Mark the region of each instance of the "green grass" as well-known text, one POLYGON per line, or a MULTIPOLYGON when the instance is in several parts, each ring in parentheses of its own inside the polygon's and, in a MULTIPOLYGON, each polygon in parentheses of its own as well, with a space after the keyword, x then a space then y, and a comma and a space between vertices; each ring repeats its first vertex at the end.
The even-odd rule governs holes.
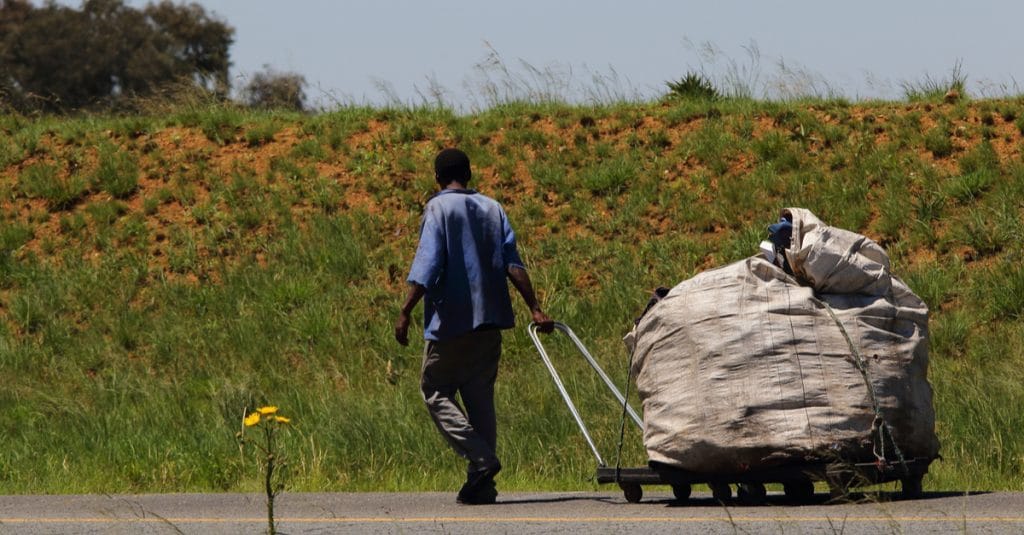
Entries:
POLYGON ((99 166, 95 175, 95 181, 101 190, 105 191, 115 198, 122 199, 129 197, 134 193, 138 186, 139 170, 136 157, 133 153, 121 150, 109 143, 100 148, 99 155, 99 166))
POLYGON ((936 127, 929 130, 924 137, 924 144, 925 148, 938 158, 942 158, 950 156, 953 152, 954 146, 947 130, 942 127, 936 127))
MULTIPOLYGON (((1023 489, 1024 436, 1019 430, 1024 398, 1024 276, 1020 267, 1024 240, 1024 164, 1011 149, 1023 140, 985 140, 984 120, 1021 121, 1016 100, 906 109, 906 104, 811 100, 780 103, 728 98, 715 101, 681 98, 662 103, 572 107, 558 104, 507 103, 473 115, 457 116, 448 110, 347 108, 311 116, 254 112, 214 105, 184 109, 165 116, 54 118, 0 117, 0 376, 0 493, 256 490, 260 481, 250 460, 240 457, 234 439, 244 408, 273 403, 294 419, 295 429, 285 446, 291 457, 290 490, 452 490, 461 483, 462 464, 439 438, 418 397, 420 339, 403 349, 390 338, 425 203, 434 190, 431 161, 439 146, 463 145, 474 162, 474 187, 503 201, 547 313, 573 327, 619 385, 624 381, 627 357, 620 341, 656 286, 670 286, 703 270, 751 255, 782 207, 803 205, 830 223, 867 234, 887 246, 896 271, 928 304, 931 311, 931 367, 943 460, 934 464, 925 486, 932 490, 1023 489)), ((503 489, 592 489, 593 460, 523 330, 528 314, 517 302, 518 329, 506 332, 498 391, 503 489)), ((620 413, 570 345, 560 338, 545 339, 605 456, 614 458, 620 413)), ((646 461, 638 432, 628 431, 624 463, 639 466, 646 461)))
POLYGON ((15 141, 5 134, 0 139, 0 167, 5 168, 12 163, 20 159, 20 151, 15 141))
POLYGON ((30 198, 44 200, 51 211, 61 211, 70 208, 83 199, 87 192, 87 182, 83 177, 76 175, 64 178, 60 176, 59 170, 55 165, 41 162, 26 167, 19 176, 19 184, 21 192, 30 198))
POLYGON ((964 204, 974 200, 984 192, 992 184, 996 177, 993 173, 984 170, 980 170, 949 178, 943 188, 943 196, 964 204))
POLYGON ((616 194, 625 190, 632 181, 637 179, 640 171, 636 161, 628 158, 622 158, 609 161, 601 162, 594 166, 583 170, 580 181, 583 187, 595 195, 616 194))
POLYGON ((211 104, 194 108, 180 113, 176 120, 185 126, 195 126, 200 128, 203 133, 209 140, 221 145, 235 140, 244 120, 244 112, 235 106, 211 104))
POLYGON ((277 121, 271 118, 267 120, 261 121, 246 131, 245 138, 249 146, 254 147, 264 145, 273 141, 281 126, 277 121))

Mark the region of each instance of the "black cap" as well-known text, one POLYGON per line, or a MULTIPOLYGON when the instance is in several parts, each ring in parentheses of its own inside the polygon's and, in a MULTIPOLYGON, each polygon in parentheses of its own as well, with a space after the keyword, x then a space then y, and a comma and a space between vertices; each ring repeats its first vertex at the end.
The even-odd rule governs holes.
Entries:
POLYGON ((471 171, 469 157, 462 151, 455 148, 443 149, 436 157, 434 163, 435 173, 439 182, 446 184, 454 180, 464 184, 471 178, 471 171))

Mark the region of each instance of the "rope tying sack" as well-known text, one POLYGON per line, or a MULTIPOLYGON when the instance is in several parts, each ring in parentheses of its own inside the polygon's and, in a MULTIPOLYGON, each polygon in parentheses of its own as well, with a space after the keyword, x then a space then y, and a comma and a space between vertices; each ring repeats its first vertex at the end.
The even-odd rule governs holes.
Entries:
POLYGON ((888 462, 885 450, 886 434, 905 476, 910 474, 905 459, 895 439, 890 426, 882 416, 873 385, 868 374, 867 366, 860 353, 841 321, 828 304, 820 300, 814 299, 821 304, 838 327, 849 347, 851 352, 851 361, 856 366, 862 377, 866 386, 874 415, 871 433, 872 437, 877 436, 877 440, 873 442, 873 453, 876 458, 876 464, 883 468, 888 462))

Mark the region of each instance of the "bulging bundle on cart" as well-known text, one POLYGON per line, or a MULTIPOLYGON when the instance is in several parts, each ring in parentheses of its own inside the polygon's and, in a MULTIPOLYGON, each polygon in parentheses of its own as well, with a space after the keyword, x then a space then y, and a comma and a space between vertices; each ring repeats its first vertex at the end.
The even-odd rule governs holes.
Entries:
POLYGON ((930 461, 938 456, 931 388, 928 382, 928 308, 904 283, 890 273, 890 260, 881 246, 864 236, 827 225, 805 209, 784 209, 782 223, 790 233, 777 248, 681 282, 645 312, 625 341, 632 354, 632 371, 643 407, 644 443, 651 462, 695 473, 734 474, 797 463, 842 461, 890 463, 912 458, 930 461))

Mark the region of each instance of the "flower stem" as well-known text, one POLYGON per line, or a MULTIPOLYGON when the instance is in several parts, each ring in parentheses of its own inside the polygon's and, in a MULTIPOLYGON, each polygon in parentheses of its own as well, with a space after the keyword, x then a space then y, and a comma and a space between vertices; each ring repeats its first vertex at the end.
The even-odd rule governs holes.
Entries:
POLYGON ((267 444, 265 490, 267 498, 268 526, 268 531, 269 535, 276 535, 274 519, 274 495, 272 483, 272 479, 275 466, 275 459, 273 447, 273 431, 270 426, 264 428, 267 444))

